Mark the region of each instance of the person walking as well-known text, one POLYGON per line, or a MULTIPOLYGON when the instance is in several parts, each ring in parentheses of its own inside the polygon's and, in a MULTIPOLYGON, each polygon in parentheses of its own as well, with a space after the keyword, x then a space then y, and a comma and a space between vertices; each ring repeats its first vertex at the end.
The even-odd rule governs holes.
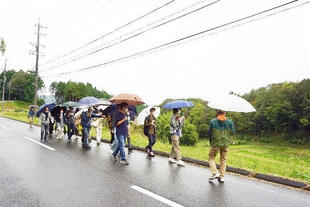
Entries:
POLYGON ((101 115, 97 115, 93 113, 92 114, 92 109, 93 108, 89 107, 87 112, 83 112, 81 116, 81 124, 83 128, 83 139, 82 137, 83 144, 83 148, 87 150, 91 149, 91 148, 88 143, 89 134, 91 126, 91 119, 94 118, 98 118, 103 116, 101 115))
POLYGON ((116 149, 112 154, 112 157, 113 161, 117 161, 117 159, 116 157, 119 152, 120 154, 121 159, 120 163, 124 165, 128 165, 129 164, 126 159, 125 154, 125 147, 126 139, 128 136, 129 131, 128 130, 128 118, 127 114, 128 110, 128 104, 124 102, 120 104, 120 109, 116 114, 115 121, 116 119, 116 137, 118 141, 118 145, 116 149))
POLYGON ((171 164, 173 164, 175 163, 180 166, 185 166, 184 162, 181 160, 180 145, 179 147, 180 141, 181 136, 182 138, 182 128, 185 122, 185 118, 184 116, 180 117, 181 110, 176 108, 174 110, 173 108, 173 113, 170 119, 170 133, 171 137, 172 147, 168 162, 171 164))
MULTIPOLYGON (((96 132, 96 137, 98 147, 101 143, 102 137, 103 121, 103 117, 99 117, 101 118, 96 118, 92 121, 91 125, 92 125, 96 132)), ((102 113, 100 114, 98 110, 96 114, 102 115, 102 113)))
POLYGON ((44 111, 40 114, 39 121, 40 125, 41 123, 41 142, 48 142, 47 140, 47 136, 49 132, 49 120, 53 120, 53 116, 52 118, 50 111, 49 113, 49 110, 47 106, 45 109, 44 107, 44 111))
POLYGON ((147 147, 145 148, 149 156, 153 157, 155 156, 152 148, 153 146, 156 142, 156 119, 154 115, 154 114, 156 110, 155 108, 151 108, 150 111, 150 115, 149 115, 145 118, 144 125, 144 133, 148 138, 149 143, 147 147))
POLYGON ((217 110, 217 117, 211 120, 208 136, 209 136, 210 143, 211 147, 210 149, 209 156, 210 168, 212 175, 209 179, 211 181, 217 178, 219 182, 224 183, 224 178, 226 170, 226 163, 228 151, 228 148, 231 142, 230 136, 234 134, 235 130, 234 125, 232 121, 226 118, 226 112, 225 112, 221 110, 217 110), (215 158, 219 151, 220 153, 220 175, 218 175, 217 169, 216 167, 215 158))
POLYGON ((69 142, 70 144, 72 141, 72 137, 75 132, 75 120, 73 107, 69 107, 69 110, 67 110, 65 116, 66 116, 67 124, 67 134, 69 142))
POLYGON ((62 138, 62 136, 64 132, 65 122, 64 113, 63 109, 60 109, 59 115, 58 113, 55 118, 56 119, 57 129, 57 140, 61 140, 62 138))
POLYGON ((30 107, 29 112, 28 110, 28 115, 30 128, 34 127, 33 126, 34 119, 35 113, 35 108, 34 107, 30 107))

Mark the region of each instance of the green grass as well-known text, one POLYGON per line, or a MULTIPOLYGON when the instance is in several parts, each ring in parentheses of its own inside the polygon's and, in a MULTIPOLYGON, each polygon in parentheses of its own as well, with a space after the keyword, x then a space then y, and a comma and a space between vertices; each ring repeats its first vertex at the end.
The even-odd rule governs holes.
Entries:
MULTIPOLYGON (((244 145, 234 145, 229 148, 229 153, 227 163, 227 165, 252 171, 261 173, 274 175, 301 181, 310 182, 310 149, 309 145, 297 146, 284 142, 277 141, 276 143, 270 143, 250 142, 244 145)), ((208 159, 209 145, 207 140, 201 140, 194 146, 181 146, 181 150, 182 156, 207 161, 208 159)), ((27 114, 27 103, 21 103, 15 104, 13 103, 6 103, 5 107, 6 111, 0 114, 0 115, 14 119, 24 121, 28 121, 27 114)), ((142 130, 137 127, 132 127, 131 132, 132 144, 136 146, 145 147, 148 142, 146 137, 142 134, 142 130)), ((171 145, 169 143, 165 143, 158 141, 155 145, 153 149, 169 153, 171 149, 171 145)), ((102 136, 106 139, 110 139, 110 134, 108 129, 104 127, 102 136)), ((92 135, 95 136, 94 130, 92 130, 92 135)), ((37 118, 34 123, 38 123, 37 118)), ((217 156, 217 161, 220 159, 217 156)))

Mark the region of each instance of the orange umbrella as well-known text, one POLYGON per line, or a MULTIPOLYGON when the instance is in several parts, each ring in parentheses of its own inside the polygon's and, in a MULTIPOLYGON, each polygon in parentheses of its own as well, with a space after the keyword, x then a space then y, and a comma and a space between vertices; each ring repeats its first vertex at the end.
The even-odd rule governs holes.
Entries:
POLYGON ((119 94, 115 96, 108 100, 113 103, 119 104, 123 102, 125 102, 129 104, 130 105, 140 105, 144 104, 144 103, 140 97, 134 94, 124 93, 120 93, 122 94, 119 94))

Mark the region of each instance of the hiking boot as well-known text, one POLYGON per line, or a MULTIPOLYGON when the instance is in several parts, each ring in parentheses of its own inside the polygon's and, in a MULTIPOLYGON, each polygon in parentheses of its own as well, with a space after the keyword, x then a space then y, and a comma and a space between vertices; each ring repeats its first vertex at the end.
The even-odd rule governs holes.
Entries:
POLYGON ((179 166, 185 167, 185 163, 181 160, 180 160, 175 163, 179 166))
POLYGON ((219 177, 218 180, 220 183, 224 183, 225 181, 224 177, 219 177))
POLYGON ((219 179, 220 177, 216 174, 212 174, 212 175, 209 179, 209 181, 213 181, 215 179, 219 179))
POLYGON ((174 159, 170 158, 169 157, 168 163, 171 164, 175 164, 176 162, 174 159))
POLYGON ((128 165, 130 164, 126 161, 128 160, 122 160, 119 162, 123 165, 128 165))

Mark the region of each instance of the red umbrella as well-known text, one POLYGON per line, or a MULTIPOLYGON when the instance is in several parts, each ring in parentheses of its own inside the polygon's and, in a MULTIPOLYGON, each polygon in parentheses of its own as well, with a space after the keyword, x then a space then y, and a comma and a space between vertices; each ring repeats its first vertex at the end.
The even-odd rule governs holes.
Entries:
POLYGON ((144 103, 140 97, 134 94, 124 93, 120 93, 122 94, 119 94, 115 96, 108 100, 113 103, 119 104, 123 102, 125 102, 130 105, 140 105, 144 104, 144 103))

